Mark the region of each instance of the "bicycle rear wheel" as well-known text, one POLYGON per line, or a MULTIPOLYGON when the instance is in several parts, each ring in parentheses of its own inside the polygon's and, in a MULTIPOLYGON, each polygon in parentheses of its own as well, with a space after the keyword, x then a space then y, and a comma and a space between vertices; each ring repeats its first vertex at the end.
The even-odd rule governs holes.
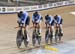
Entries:
POLYGON ((27 36, 27 32, 28 31, 24 30, 24 44, 26 48, 28 45, 27 36))
POLYGON ((17 47, 20 48, 21 44, 23 40, 23 35, 21 30, 18 30, 16 40, 17 47))
POLYGON ((61 41, 61 37, 63 36, 61 32, 61 29, 59 29, 59 41, 61 41))
POLYGON ((35 46, 36 40, 36 30, 34 30, 32 36, 32 40, 33 46, 35 46))
POLYGON ((47 28, 45 35, 45 43, 48 44, 49 36, 49 30, 47 28))
POLYGON ((41 40, 41 36, 38 36, 38 43, 40 46, 41 40))

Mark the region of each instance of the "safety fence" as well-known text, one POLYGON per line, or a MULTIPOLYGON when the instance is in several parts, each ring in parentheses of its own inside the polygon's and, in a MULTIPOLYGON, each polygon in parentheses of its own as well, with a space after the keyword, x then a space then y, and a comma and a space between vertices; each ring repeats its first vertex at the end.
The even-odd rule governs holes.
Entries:
POLYGON ((75 3, 74 1, 61 1, 63 2, 58 2, 46 4, 38 5, 32 6, 28 6, 16 7, 0 7, 0 13, 15 13, 21 11, 30 11, 39 10, 43 10, 47 9, 52 8, 63 6, 74 5, 75 3))

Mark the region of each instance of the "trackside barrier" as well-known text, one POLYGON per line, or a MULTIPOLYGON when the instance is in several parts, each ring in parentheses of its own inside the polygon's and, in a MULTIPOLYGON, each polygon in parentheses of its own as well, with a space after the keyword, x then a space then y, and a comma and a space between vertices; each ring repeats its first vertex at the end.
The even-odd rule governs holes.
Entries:
POLYGON ((29 6, 16 7, 0 7, 0 13, 15 13, 21 11, 31 11, 38 10, 42 10, 50 8, 58 7, 68 5, 74 5, 75 3, 74 1, 61 1, 63 2, 58 2, 46 4, 41 5, 29 6))

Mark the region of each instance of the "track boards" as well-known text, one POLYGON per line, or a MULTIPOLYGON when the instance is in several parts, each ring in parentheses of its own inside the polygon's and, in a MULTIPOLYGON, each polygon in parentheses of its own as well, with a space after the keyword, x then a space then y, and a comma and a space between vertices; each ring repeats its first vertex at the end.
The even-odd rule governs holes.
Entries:
POLYGON ((31 51, 41 49, 54 51, 60 51, 58 49, 52 46, 48 45, 40 45, 42 46, 37 46, 33 47, 33 46, 26 48, 22 48, 21 47, 20 52, 28 51, 31 51))
POLYGON ((20 52, 29 51, 36 50, 34 49, 44 48, 45 45, 41 45, 43 46, 30 46, 26 48, 19 48, 20 50, 20 52))

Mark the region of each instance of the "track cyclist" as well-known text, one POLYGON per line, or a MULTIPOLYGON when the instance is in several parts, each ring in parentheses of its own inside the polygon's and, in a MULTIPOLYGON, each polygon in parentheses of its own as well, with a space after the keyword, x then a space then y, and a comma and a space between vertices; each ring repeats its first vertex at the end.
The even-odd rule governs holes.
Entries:
POLYGON ((56 29, 58 29, 60 33, 58 34, 59 38, 59 42, 61 42, 61 36, 63 36, 63 28, 62 30, 63 21, 62 17, 59 15, 55 15, 54 17, 55 25, 56 29))
POLYGON ((18 19, 17 22, 20 28, 21 25, 23 29, 24 27, 24 37, 28 44, 29 41, 29 38, 27 34, 27 30, 26 29, 29 24, 30 20, 30 16, 29 18, 28 12, 24 11, 25 12, 21 11, 19 13, 18 11, 17 17, 18 15, 18 19))
POLYGON ((41 38, 41 34, 40 23, 42 19, 41 13, 40 15, 38 12, 39 11, 35 11, 32 16, 32 21, 34 29, 33 35, 34 34, 32 37, 33 41, 33 45, 35 45, 35 41, 38 40, 38 44, 40 44, 41 38), (37 32, 36 33, 36 31, 37 31, 37 32))
POLYGON ((48 40, 50 37, 50 42, 52 45, 53 40, 52 42, 53 38, 54 34, 55 36, 54 32, 55 34, 54 29, 54 20, 53 16, 52 16, 48 14, 45 16, 45 19, 46 29, 45 40, 47 43, 45 44, 48 44, 48 40), (49 33, 49 31, 50 31, 50 32, 49 33))

